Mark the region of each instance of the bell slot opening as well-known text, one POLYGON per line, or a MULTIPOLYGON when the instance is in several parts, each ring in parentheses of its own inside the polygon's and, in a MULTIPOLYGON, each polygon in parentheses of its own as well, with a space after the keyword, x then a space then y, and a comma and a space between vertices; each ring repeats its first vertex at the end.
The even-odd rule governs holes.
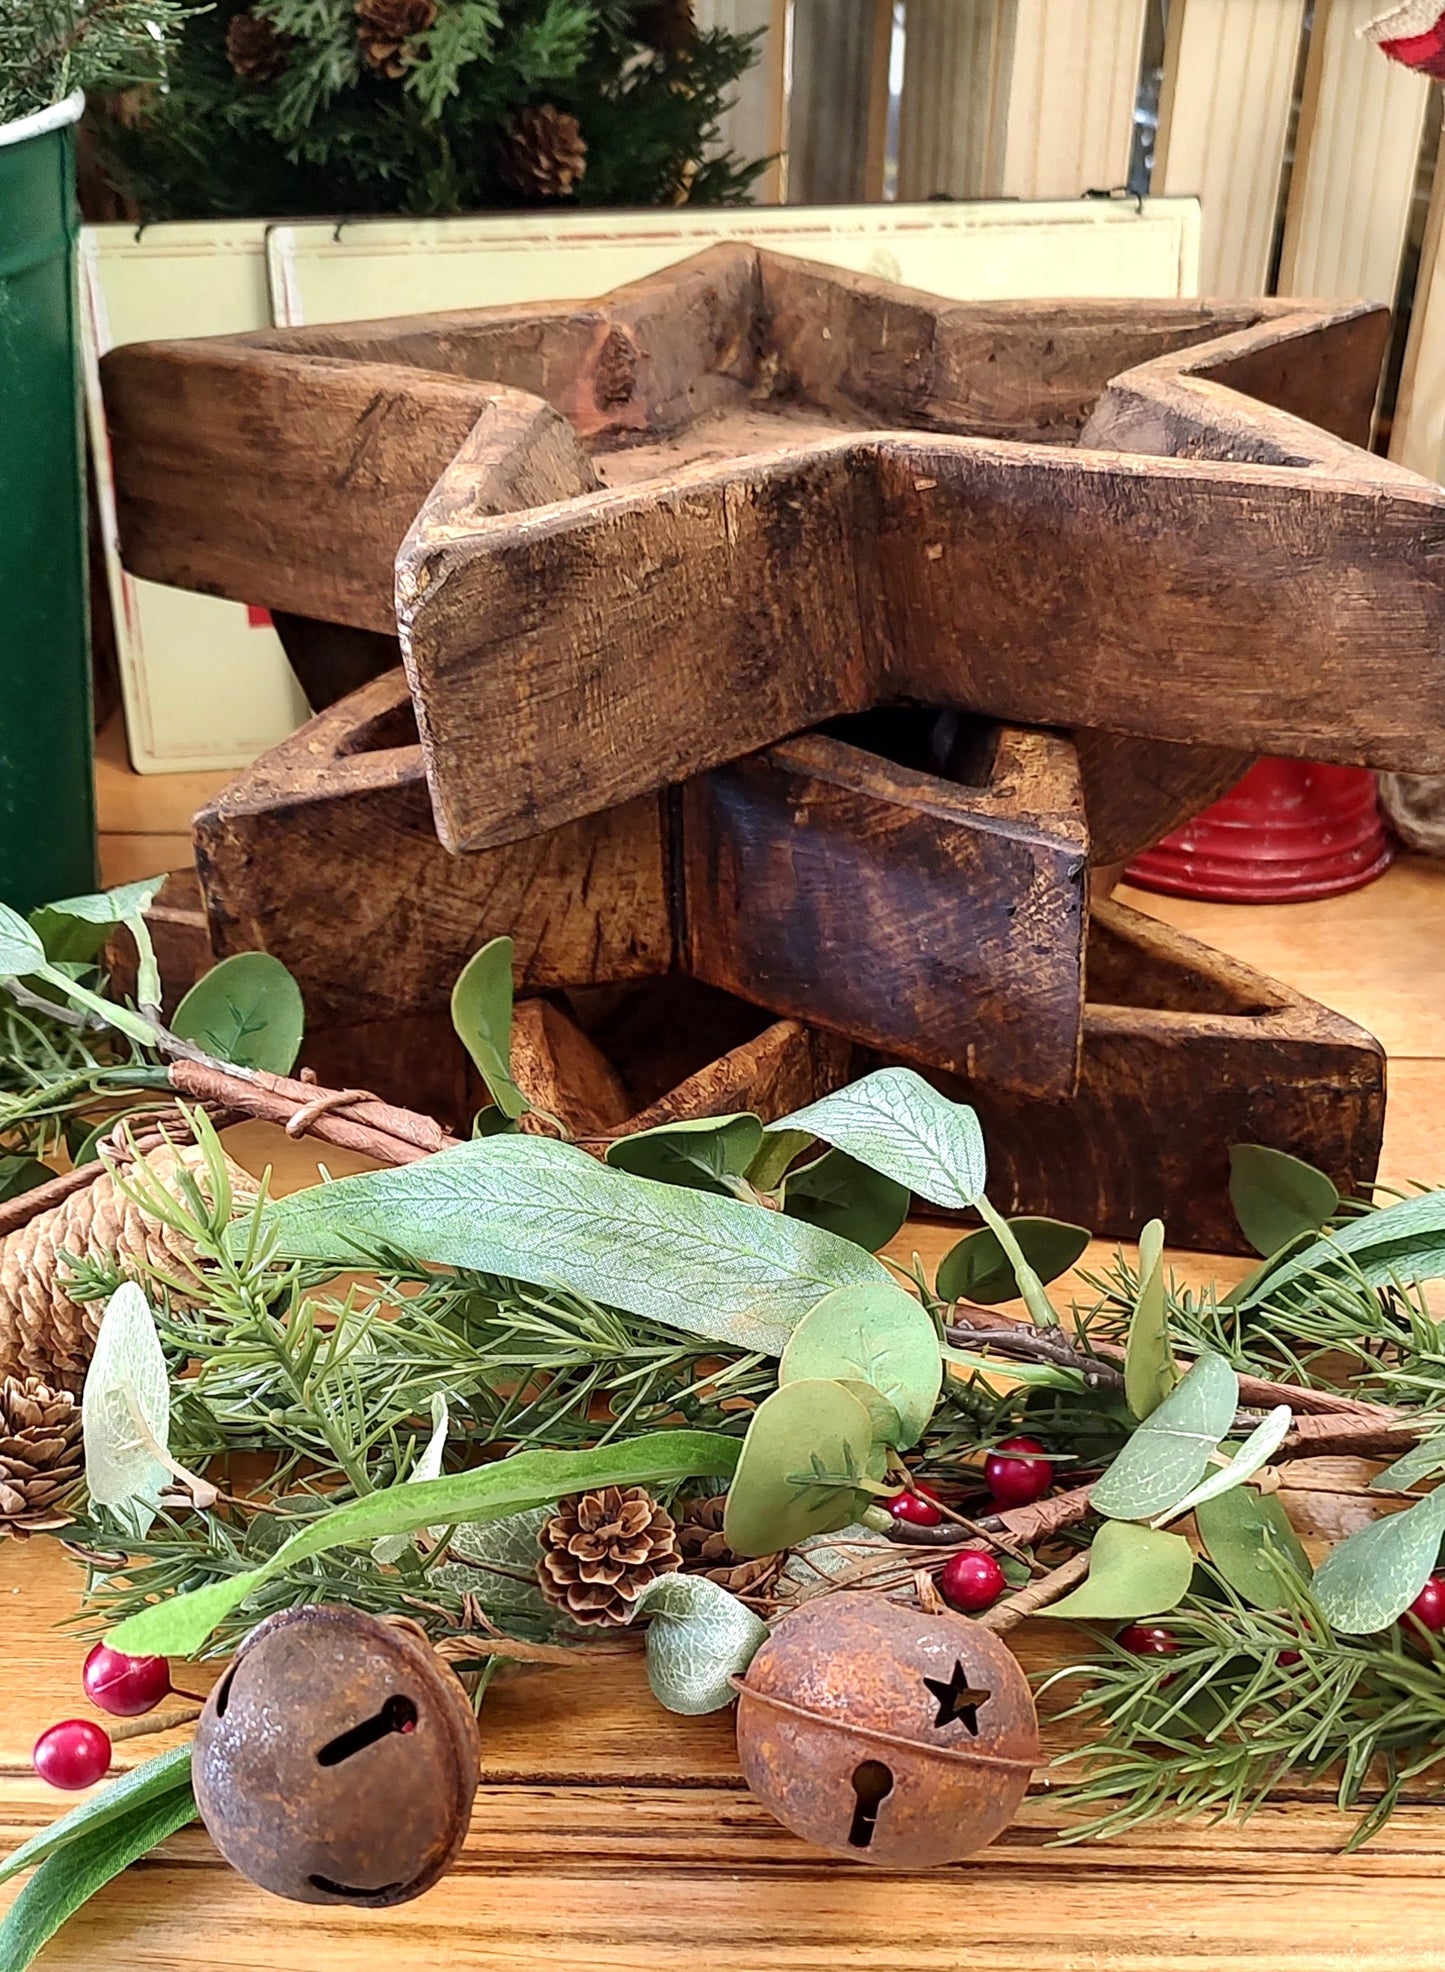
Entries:
POLYGON ((881 1761, 867 1760, 854 1769, 850 1779, 857 1799, 848 1837, 849 1846, 866 1849, 872 1841, 881 1804, 893 1789, 894 1777, 890 1768, 881 1761))
POLYGON ((367 1888, 345 1885, 317 1873, 313 1873, 307 1878, 310 1885, 325 1894, 356 1904, 370 1905, 387 1903, 395 1899, 405 1886, 401 1881, 376 1888, 367 1888))
POLYGON ((380 1740, 393 1734, 409 1734, 415 1730, 418 1718, 418 1709, 413 1699, 401 1694, 395 1694, 388 1698, 377 1713, 339 1735, 320 1749, 316 1755, 317 1763, 324 1768, 338 1765, 380 1740))

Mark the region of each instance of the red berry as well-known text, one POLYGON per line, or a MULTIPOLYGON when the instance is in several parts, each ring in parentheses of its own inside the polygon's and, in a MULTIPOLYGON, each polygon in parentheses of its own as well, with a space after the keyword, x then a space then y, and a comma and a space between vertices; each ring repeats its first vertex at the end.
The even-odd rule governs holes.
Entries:
POLYGON ((998 1562, 991 1554, 977 1550, 963 1550, 951 1557, 939 1572, 937 1585, 944 1599, 955 1608, 968 1614, 987 1608, 1006 1587, 1006 1579, 998 1562))
POLYGON ((1179 1648, 1177 1636, 1164 1625, 1130 1624, 1116 1635, 1116 1641, 1125 1649, 1135 1654, 1164 1656, 1176 1654, 1179 1648))
POLYGON ((124 1717, 140 1716, 154 1709, 172 1691, 168 1659, 156 1656, 138 1657, 116 1651, 99 1642, 86 1657, 82 1677, 85 1694, 97 1708, 112 1715, 124 1717))
POLYGON ((109 1768, 112 1754, 111 1740, 102 1727, 90 1721, 77 1719, 60 1722, 47 1729, 35 1743, 32 1756, 33 1769, 39 1777, 56 1788, 71 1791, 87 1788, 100 1780, 109 1768))
POLYGON ((886 1508, 895 1521, 922 1526, 934 1526, 941 1523, 943 1516, 932 1498, 926 1496, 923 1488, 903 1492, 885 1502, 886 1508))
POLYGON ((1288 1649, 1280 1652, 1276 1661, 1280 1667, 1293 1667, 1302 1662, 1302 1656, 1300 1652, 1292 1649, 1288 1649))
POLYGON ((1002 1508, 1025 1506, 1044 1498, 1052 1484, 1052 1467, 1041 1444, 1031 1437, 1016 1436, 1005 1440, 985 1459, 984 1476, 996 1504, 1002 1508))
POLYGON ((1411 1619, 1419 1627, 1433 1634, 1445 1631, 1445 1577, 1432 1574, 1401 1620, 1411 1619))

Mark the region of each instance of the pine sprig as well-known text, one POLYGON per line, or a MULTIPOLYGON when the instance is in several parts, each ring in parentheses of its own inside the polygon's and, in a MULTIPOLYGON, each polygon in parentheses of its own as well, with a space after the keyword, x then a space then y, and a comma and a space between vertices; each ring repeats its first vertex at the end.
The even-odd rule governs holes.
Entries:
POLYGON ((0 125, 62 101, 76 89, 122 89, 164 80, 167 45, 194 10, 179 0, 8 0, 0 15, 0 125))
POLYGON ((1083 1678, 1084 1696, 1058 1716, 1083 1722, 1091 1740, 1057 1765, 1078 1764, 1081 1776, 1055 1790, 1052 1799, 1076 1817, 1060 1838, 1065 1843, 1109 1837, 1149 1822, 1201 1815, 1249 1815, 1281 1788, 1333 1776, 1338 1807, 1360 1816, 1348 1846, 1356 1849, 1384 1824, 1404 1788, 1445 1764, 1445 1651, 1422 1630, 1359 1638, 1333 1634, 1302 1588, 1281 1577, 1282 1610, 1269 1612, 1249 1608, 1201 1563, 1208 1590, 1194 1593, 1167 1620, 1179 1648, 1167 1656, 1141 1656, 1105 1634, 1096 1638, 1096 1655, 1051 1675, 1042 1693, 1083 1678))

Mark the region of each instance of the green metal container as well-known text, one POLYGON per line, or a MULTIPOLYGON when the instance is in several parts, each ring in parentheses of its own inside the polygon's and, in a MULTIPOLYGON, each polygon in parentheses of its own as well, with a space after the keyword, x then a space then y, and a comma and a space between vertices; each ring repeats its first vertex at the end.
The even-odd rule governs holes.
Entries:
POLYGON ((84 105, 79 91, 66 102, 0 128, 0 898, 18 909, 94 888, 95 846, 83 460, 75 260, 79 221, 74 186, 74 127, 84 105))

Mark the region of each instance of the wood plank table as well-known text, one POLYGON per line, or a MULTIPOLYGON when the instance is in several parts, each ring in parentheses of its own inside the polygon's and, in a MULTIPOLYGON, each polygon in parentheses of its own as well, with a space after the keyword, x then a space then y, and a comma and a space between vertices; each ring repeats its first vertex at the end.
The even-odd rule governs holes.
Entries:
MULTIPOLYGON (((93 1901, 41 1959, 50 1972, 360 1972, 462 1967, 563 1972, 831 1972, 849 1965, 903 1972, 1155 1972, 1426 1972, 1445 1963, 1445 1806, 1411 1801, 1361 1856, 1338 1854, 1346 1829, 1322 1789, 1307 1788, 1241 1826, 1160 1828, 1098 1845, 1051 1847, 1058 1819, 1040 1782, 1012 1830, 977 1860, 925 1875, 885 1872, 820 1855, 782 1830, 742 1787, 729 1715, 676 1719, 651 1702, 638 1662, 620 1658, 587 1670, 515 1668, 496 1681, 483 1711, 483 1780, 466 1849, 457 1870, 417 1904, 383 1914, 291 1906, 257 1892, 221 1865, 198 1828, 181 1834, 93 1901)), ((1437 986, 1445 937, 1445 868, 1407 858, 1371 889, 1323 904, 1250 909, 1183 904, 1130 893, 1130 900, 1271 971, 1370 1026, 1388 1046, 1392 1086, 1383 1177, 1445 1178, 1437 1120, 1445 1095, 1445 1015, 1437 986)), ((0 1658, 0 1841, 7 1849, 50 1820, 62 1803, 29 1773, 28 1748, 42 1725, 87 1709, 76 1701, 83 1642, 54 1627, 74 1611, 76 1575, 50 1542, 0 1548, 0 1606, 9 1616, 0 1658)), ((106 852, 111 878, 166 864, 146 861, 151 809, 121 815, 106 852)), ((1067 1632, 1038 1623, 1021 1632, 1020 1650, 1032 1667, 1067 1652, 1067 1632)), ((230 1139, 237 1156, 254 1166, 277 1154, 277 1136, 251 1124, 230 1139)), ((906 1227, 897 1248, 935 1258, 953 1234, 922 1224, 906 1227)), ((287 1146, 286 1184, 307 1181, 306 1152, 287 1146)), ((1197 1272, 1237 1278, 1242 1262, 1199 1260, 1197 1272)), ((331 1170, 357 1167, 328 1152, 331 1170)))

